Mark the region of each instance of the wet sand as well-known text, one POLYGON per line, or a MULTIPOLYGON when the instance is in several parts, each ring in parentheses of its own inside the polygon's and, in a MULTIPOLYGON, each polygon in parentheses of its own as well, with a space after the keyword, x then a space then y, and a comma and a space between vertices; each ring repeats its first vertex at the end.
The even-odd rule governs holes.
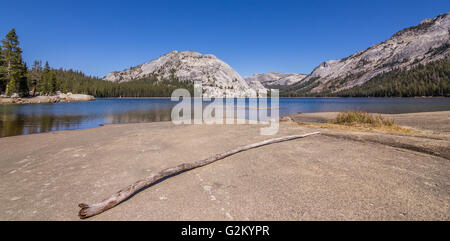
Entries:
MULTIPOLYGON (((167 179, 141 192, 122 204, 88 220, 450 220, 450 163, 447 154, 450 146, 449 121, 450 111, 393 115, 398 124, 409 126, 423 132, 415 135, 363 132, 312 128, 295 123, 308 121, 315 123, 331 118, 335 113, 320 113, 292 116, 294 122, 280 122, 279 136, 320 131, 324 134, 245 151, 224 159, 210 165, 186 172, 167 179)), ((135 181, 165 168, 185 162, 196 161, 235 147, 275 137, 259 136, 260 125, 193 125, 175 126, 170 121, 142 124, 108 125, 100 128, 29 135, 0 138, 0 191, 1 195, 0 220, 78 220, 78 203, 99 201, 135 181)))

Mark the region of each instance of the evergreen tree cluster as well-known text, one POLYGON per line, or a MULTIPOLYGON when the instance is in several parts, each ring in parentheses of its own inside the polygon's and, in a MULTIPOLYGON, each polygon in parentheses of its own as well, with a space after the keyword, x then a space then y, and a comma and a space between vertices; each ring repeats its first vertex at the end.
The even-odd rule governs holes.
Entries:
MULTIPOLYGON (((297 83, 291 86, 285 86, 280 88, 280 96, 287 97, 404 97, 427 96, 450 96, 450 56, 446 58, 425 64, 419 64, 409 69, 396 69, 376 76, 362 85, 340 91, 334 92, 333 82, 330 82, 331 85, 326 89, 317 93, 311 93, 310 91, 319 84, 314 77, 308 82, 297 83)), ((337 79, 339 85, 345 83, 347 79, 337 79)))
POLYGON ((450 59, 448 56, 447 58, 425 64, 420 64, 408 70, 404 69, 398 69, 376 76, 362 85, 338 92, 330 95, 344 97, 403 97, 426 96, 450 96, 450 59))
POLYGON ((29 82, 32 90, 35 89, 37 93, 42 95, 53 94, 58 91, 65 93, 75 93, 92 95, 99 98, 106 97, 168 97, 175 89, 182 88, 190 90, 193 94, 193 84, 188 81, 184 82, 180 81, 175 77, 171 76, 170 78, 164 79, 159 78, 155 75, 149 75, 143 78, 134 80, 127 82, 119 83, 108 81, 95 77, 88 76, 79 71, 59 69, 51 69, 47 62, 43 68, 39 61, 35 61, 33 67, 30 71, 31 78, 29 82))
POLYGON ((27 69, 26 63, 22 60, 22 51, 19 45, 18 36, 13 28, 5 37, 0 48, 0 93, 11 95, 17 92, 20 96, 51 95, 59 91, 65 93, 72 92, 70 93, 88 94, 97 97, 165 97, 170 96, 175 89, 182 88, 189 89, 192 95, 193 91, 193 84, 189 81, 179 81, 173 73, 167 78, 159 78, 155 75, 149 75, 141 79, 138 79, 123 83, 116 83, 85 75, 81 72, 72 70, 56 69, 52 69, 47 61, 43 67, 41 61, 34 61, 31 69, 27 69))
POLYGON ((27 67, 25 63, 22 58, 22 51, 19 45, 18 37, 14 29, 12 29, 1 42, 2 44, 0 47, 0 93, 3 92, 9 95, 15 93, 19 93, 23 95, 28 95, 27 72, 27 67))
POLYGON ((166 79, 162 78, 158 79, 157 75, 150 75, 143 78, 121 83, 107 81, 94 77, 87 76, 81 72, 77 71, 60 69, 58 70, 51 70, 55 73, 56 79, 56 90, 66 93, 68 92, 86 94, 92 95, 99 98, 106 97, 169 97, 175 89, 181 88, 188 89, 193 95, 193 85, 190 81, 183 82, 173 77, 166 79))

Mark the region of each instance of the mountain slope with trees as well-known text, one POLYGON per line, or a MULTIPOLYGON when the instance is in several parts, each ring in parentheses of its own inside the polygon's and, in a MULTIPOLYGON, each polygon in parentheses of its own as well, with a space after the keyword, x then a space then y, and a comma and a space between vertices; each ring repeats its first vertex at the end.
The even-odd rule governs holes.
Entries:
POLYGON ((193 92, 193 84, 190 82, 185 82, 179 81, 177 77, 172 75, 162 78, 155 75, 149 75, 129 82, 117 83, 86 75, 79 71, 59 69, 52 69, 47 61, 43 67, 41 61, 35 61, 29 70, 22 58, 22 52, 16 31, 13 28, 4 38, 0 47, 0 93, 9 96, 16 94, 23 97, 39 95, 52 95, 58 92, 68 93, 67 92, 92 95, 96 97, 165 97, 170 96, 175 89, 182 88, 187 89, 193 92))
POLYGON ((282 88, 281 94, 285 96, 386 96, 420 96, 424 95, 437 96, 448 96, 449 92, 445 86, 449 86, 446 70, 439 68, 448 66, 448 59, 450 55, 450 12, 430 19, 425 19, 418 25, 404 29, 396 33, 389 39, 381 43, 376 44, 365 50, 356 53, 344 59, 326 61, 314 69, 312 73, 301 81, 289 87, 282 88))
POLYGON ((420 64, 410 69, 396 69, 379 75, 361 85, 335 92, 335 87, 330 84, 329 90, 318 93, 309 92, 318 85, 316 79, 312 79, 308 82, 301 83, 296 86, 296 89, 292 89, 287 86, 280 89, 281 95, 285 97, 333 97, 400 97, 431 96, 450 96, 450 57, 423 65, 425 64, 420 64))
POLYGON ((266 89, 260 83, 248 83, 229 65, 212 54, 203 54, 192 51, 172 51, 146 63, 121 71, 110 72, 104 79, 109 81, 121 83, 128 82, 151 75, 157 76, 159 78, 168 78, 173 75, 180 80, 186 82, 201 81, 203 90, 203 96, 208 97, 223 97, 226 89, 228 96, 241 97, 247 96, 252 90, 256 91, 266 89))

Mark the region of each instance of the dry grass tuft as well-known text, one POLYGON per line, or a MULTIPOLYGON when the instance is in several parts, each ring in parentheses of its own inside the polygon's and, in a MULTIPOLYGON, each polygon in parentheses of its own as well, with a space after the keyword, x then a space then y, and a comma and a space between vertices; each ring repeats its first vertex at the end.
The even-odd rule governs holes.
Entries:
POLYGON ((379 115, 375 115, 360 111, 350 111, 343 113, 339 113, 335 119, 330 121, 326 124, 322 125, 322 128, 350 129, 363 130, 370 130, 368 131, 376 130, 386 132, 411 133, 417 133, 417 131, 408 128, 402 127, 396 124, 393 119, 386 119, 379 115))
POLYGON ((352 126, 359 125, 364 125, 374 127, 383 127, 387 126, 390 127, 395 125, 394 120, 387 120, 385 119, 380 115, 377 116, 369 114, 370 113, 359 111, 351 111, 343 113, 339 113, 337 117, 333 120, 328 123, 335 124, 352 126))
POLYGON ((390 119, 389 120, 384 118, 380 115, 375 115, 360 111, 351 111, 343 113, 339 113, 337 117, 327 123, 323 124, 309 124, 309 126, 318 128, 337 129, 355 131, 377 131, 386 132, 407 133, 414 134, 419 132, 415 130, 408 128, 403 127, 395 124, 394 120, 390 119))

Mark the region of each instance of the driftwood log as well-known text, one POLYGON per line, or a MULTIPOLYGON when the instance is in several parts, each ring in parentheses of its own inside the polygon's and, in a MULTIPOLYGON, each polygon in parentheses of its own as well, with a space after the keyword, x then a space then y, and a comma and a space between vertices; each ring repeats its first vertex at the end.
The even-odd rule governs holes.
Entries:
POLYGON ((310 133, 301 135, 294 135, 271 139, 256 143, 236 148, 210 157, 205 159, 194 162, 181 164, 174 167, 168 168, 147 177, 136 182, 117 192, 110 197, 98 203, 92 204, 87 204, 83 203, 79 204, 80 209, 79 213, 79 217, 83 219, 99 214, 117 205, 135 194, 145 188, 166 177, 199 167, 207 165, 224 158, 243 151, 267 145, 292 140, 302 138, 313 135, 319 134, 319 132, 310 133))

